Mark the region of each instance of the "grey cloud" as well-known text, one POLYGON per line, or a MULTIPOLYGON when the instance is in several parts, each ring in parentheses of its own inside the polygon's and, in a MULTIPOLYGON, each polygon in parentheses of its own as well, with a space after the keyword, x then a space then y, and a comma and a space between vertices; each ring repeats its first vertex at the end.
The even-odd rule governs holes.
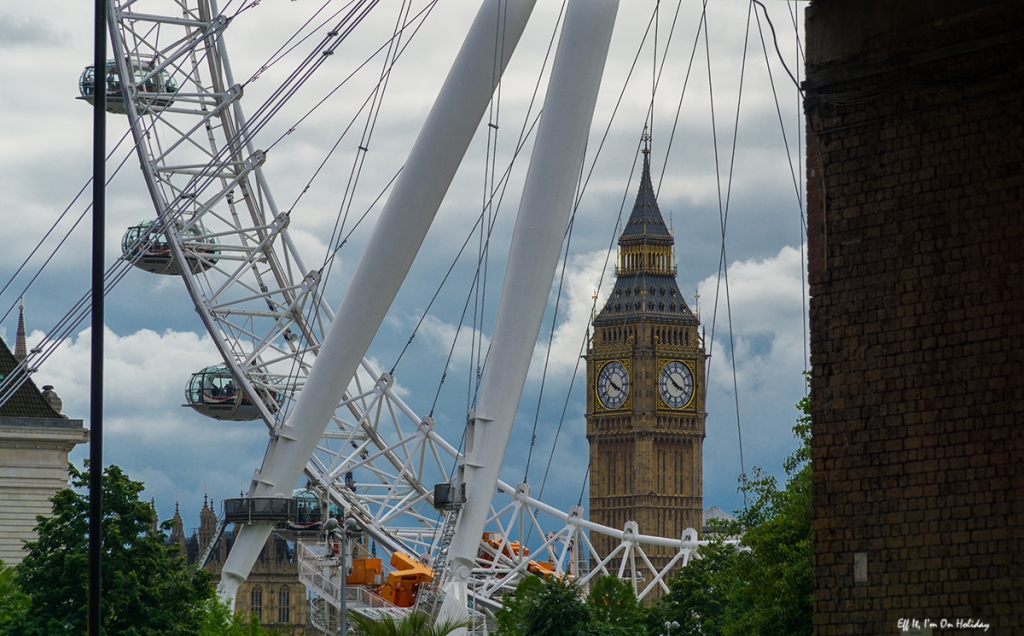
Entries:
POLYGON ((0 48, 12 49, 24 45, 31 45, 49 47, 54 47, 66 44, 70 39, 70 33, 54 28, 48 22, 15 17, 9 14, 0 14, 0 48))

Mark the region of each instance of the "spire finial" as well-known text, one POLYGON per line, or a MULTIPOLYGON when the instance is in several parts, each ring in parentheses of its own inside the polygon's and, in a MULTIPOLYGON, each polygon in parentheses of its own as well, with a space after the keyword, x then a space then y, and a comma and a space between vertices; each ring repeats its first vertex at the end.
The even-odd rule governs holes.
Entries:
POLYGON ((651 138, 648 130, 648 126, 645 122, 644 130, 641 139, 643 143, 643 152, 645 156, 649 155, 650 151, 650 142, 651 138))
POLYGON ((24 318, 24 301, 23 296, 19 299, 19 317, 16 335, 15 351, 14 352, 15 358, 20 362, 24 361, 27 357, 26 332, 24 318))

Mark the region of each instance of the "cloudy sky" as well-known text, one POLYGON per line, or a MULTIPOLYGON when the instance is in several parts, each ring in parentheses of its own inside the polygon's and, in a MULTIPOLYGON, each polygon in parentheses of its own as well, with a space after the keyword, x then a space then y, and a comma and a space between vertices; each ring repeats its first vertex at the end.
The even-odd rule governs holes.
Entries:
MULTIPOLYGON (((506 482, 522 481, 545 355, 550 354, 529 481, 538 483, 549 457, 596 293, 606 295, 613 273, 604 267, 622 205, 627 216, 637 188, 638 144, 654 94, 652 170, 662 212, 674 228, 681 290, 696 293, 712 356, 704 460, 704 504, 734 510, 743 504, 735 489, 740 468, 737 415, 742 429, 744 463, 780 476, 782 459, 796 447, 791 432, 806 366, 805 289, 802 284, 801 213, 803 133, 797 93, 782 66, 762 14, 765 49, 747 1, 712 1, 707 8, 707 42, 699 32, 701 1, 622 0, 588 149, 587 182, 575 219, 557 317, 553 290, 503 473, 506 482), (729 311, 718 264, 723 245, 721 215, 726 199, 729 311), (663 70, 654 93, 655 64, 663 70)), ((92 60, 91 7, 81 2, 54 0, 0 9, 0 82, 4 87, 0 135, 0 211, 5 221, 0 279, 0 317, 13 306, 52 251, 55 255, 24 295, 31 344, 41 339, 88 289, 89 217, 73 232, 72 224, 86 209, 86 197, 72 204, 91 172, 91 109, 76 98, 79 73, 92 60)), ((192 526, 205 493, 219 499, 246 489, 268 442, 262 423, 217 423, 181 406, 189 374, 217 361, 217 353, 179 280, 133 270, 108 295, 105 459, 145 482, 165 518, 179 500, 192 526)), ((326 289, 332 303, 339 302, 380 207, 370 205, 400 168, 476 10, 476 2, 441 0, 413 39, 392 75, 351 207, 355 215, 371 210, 339 254, 326 289)), ((487 162, 487 127, 478 132, 407 280, 368 354, 390 369, 482 208, 487 162)), ((319 108, 282 142, 265 168, 278 202, 296 200, 366 97, 381 63, 375 58, 371 68, 319 108)), ((419 412, 429 411, 472 279, 476 250, 474 242, 442 290, 395 374, 409 404, 419 412)), ((548 75, 540 72, 562 3, 540 1, 509 67, 491 117, 499 124, 493 161, 500 173, 509 165, 537 83, 541 97, 548 75)), ((236 78, 250 77, 322 2, 265 0, 235 18, 226 36, 236 78)), ((268 139, 277 137, 386 40, 399 10, 398 3, 384 1, 267 128, 268 139)), ((346 136, 295 209, 291 230, 310 263, 322 261, 358 141, 346 136)), ((108 191, 107 260, 115 260, 124 228, 154 215, 133 151, 119 142, 128 129, 123 116, 108 117, 109 175, 124 160, 108 191)), ((577 502, 587 470, 582 366, 571 391, 544 498, 563 508, 577 502)), ((54 384, 70 416, 88 420, 88 331, 84 323, 35 375, 36 384, 54 384)), ((533 139, 527 138, 498 211, 488 265, 482 339, 489 337, 509 238, 533 139)), ((469 337, 463 331, 435 414, 444 435, 457 446, 466 407, 469 337)), ((800 69, 794 22, 804 3, 766 1, 787 66, 800 69)), ((252 112, 288 71, 287 59, 247 86, 243 107, 252 112)), ((17 319, 16 309, 0 323, 0 333, 11 343, 17 319)), ((149 12, 161 11, 160 0, 144 0, 149 12)), ((88 451, 82 446, 71 456, 79 463, 88 451)))

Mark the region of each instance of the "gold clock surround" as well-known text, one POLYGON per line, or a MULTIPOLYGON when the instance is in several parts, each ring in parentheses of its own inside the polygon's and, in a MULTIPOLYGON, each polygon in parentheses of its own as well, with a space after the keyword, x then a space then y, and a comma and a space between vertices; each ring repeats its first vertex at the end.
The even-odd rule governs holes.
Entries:
POLYGON ((666 403, 659 389, 657 392, 657 408, 670 410, 676 412, 696 410, 698 390, 703 383, 700 379, 703 374, 699 374, 696 368, 695 361, 673 357, 674 358, 658 358, 657 363, 657 377, 660 382, 660 376, 664 369, 669 363, 676 362, 681 363, 689 369, 693 383, 693 388, 690 396, 687 402, 683 405, 679 407, 674 407, 666 403))
POLYGON ((627 356, 623 358, 610 358, 598 361, 595 361, 595 370, 592 384, 594 412, 619 412, 631 410, 633 406, 634 387, 635 381, 631 361, 627 356), (620 406, 613 408, 606 407, 600 397, 598 379, 600 374, 607 365, 614 362, 621 364, 625 369, 629 379, 629 385, 626 398, 620 406))

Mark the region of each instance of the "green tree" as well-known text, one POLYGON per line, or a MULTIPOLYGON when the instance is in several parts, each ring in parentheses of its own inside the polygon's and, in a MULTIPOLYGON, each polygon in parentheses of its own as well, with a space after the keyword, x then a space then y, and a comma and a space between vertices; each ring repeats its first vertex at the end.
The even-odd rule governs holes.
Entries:
POLYGON ((28 605, 28 596, 22 592, 15 581, 15 569, 0 561, 0 631, 17 617, 23 614, 28 605))
POLYGON ((675 621, 680 625, 671 633, 681 636, 722 636, 724 627, 734 621, 743 611, 742 601, 735 596, 735 575, 734 570, 736 551, 734 546, 719 539, 699 549, 698 558, 693 558, 669 583, 671 591, 654 604, 649 613, 647 623, 649 633, 661 635, 665 632, 664 623, 675 621))
POLYGON ((639 636, 645 636, 647 631, 644 621, 646 612, 639 602, 631 584, 614 576, 604 576, 595 580, 587 599, 587 605, 595 625, 603 625, 597 629, 605 630, 601 633, 618 633, 639 636))
POLYGON ((525 636, 566 636, 584 633, 591 622, 590 614, 580 595, 579 585, 571 581, 555 577, 551 577, 544 581, 544 587, 535 598, 534 603, 527 608, 525 619, 525 636))
POLYGON ((353 611, 348 611, 348 622, 359 636, 444 636, 462 627, 470 627, 469 619, 459 620, 444 619, 433 623, 427 614, 414 612, 400 618, 396 618, 386 614, 379 617, 372 617, 353 611))
POLYGON ((502 607, 495 611, 495 620, 497 625, 496 636, 523 636, 526 632, 526 617, 528 609, 533 606, 544 589, 544 582, 540 577, 531 575, 525 577, 517 586, 513 594, 504 594, 502 601, 502 607))
POLYGON ((746 508, 736 512, 737 520, 720 528, 720 535, 743 535, 739 549, 720 540, 699 549, 699 557, 683 568, 670 583, 670 592, 652 608, 647 623, 650 633, 662 634, 664 622, 676 621, 680 625, 672 634, 718 636, 805 636, 813 632, 812 596, 813 592, 811 526, 811 401, 806 397, 797 404, 800 414, 793 429, 801 444, 783 463, 787 478, 785 488, 779 488, 777 480, 756 467, 749 479, 741 478, 741 489, 748 499, 746 508))
MULTIPOLYGON (((155 513, 150 505, 140 500, 143 484, 129 479, 117 465, 104 470, 103 491, 103 514, 102 627, 107 636, 144 636, 160 634, 199 635, 207 602, 213 595, 209 573, 186 565, 167 544, 166 535, 153 529, 155 513)), ((41 636, 80 635, 86 632, 88 553, 88 497, 82 490, 88 483, 88 473, 79 471, 72 465, 69 470, 75 490, 66 489, 54 494, 52 517, 37 516, 37 540, 26 544, 28 554, 16 570, 15 581, 28 596, 28 606, 6 626, 5 636, 41 636)))
POLYGON ((780 490, 775 479, 758 471, 746 486, 748 497, 753 503, 738 516, 739 523, 746 528, 742 544, 750 548, 737 554, 733 570, 736 597, 748 607, 723 633, 727 636, 753 634, 764 636, 804 636, 813 633, 812 509, 810 399, 806 397, 797 405, 802 414, 793 430, 802 445, 783 463, 788 477, 785 488, 780 490))

